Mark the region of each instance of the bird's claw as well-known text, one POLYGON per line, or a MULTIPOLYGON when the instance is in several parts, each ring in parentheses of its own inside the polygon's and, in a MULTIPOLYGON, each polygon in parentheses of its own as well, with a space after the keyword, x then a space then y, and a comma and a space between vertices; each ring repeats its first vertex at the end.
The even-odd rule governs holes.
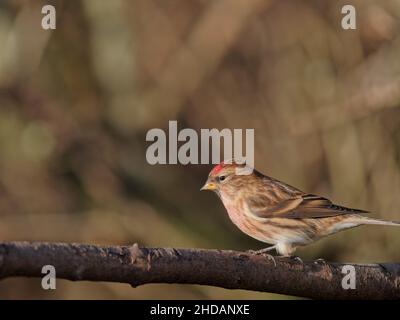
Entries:
POLYGON ((261 250, 247 250, 248 253, 256 255, 260 255, 266 252, 266 250, 265 252, 262 248, 261 250))
POLYGON ((247 250, 248 253, 257 255, 261 255, 268 258, 268 259, 272 261, 275 267, 277 266, 275 258, 271 254, 265 253, 270 250, 267 250, 262 249, 260 250, 247 250))
POLYGON ((296 256, 286 256, 286 258, 290 258, 289 259, 297 261, 303 264, 304 263, 302 259, 300 257, 296 256))
POLYGON ((247 250, 246 252, 250 254, 257 254, 255 255, 260 254, 259 251, 260 250, 258 250, 247 250))
POLYGON ((276 261, 274 257, 275 256, 273 256, 270 254, 264 254, 262 255, 266 256, 270 261, 271 259, 274 265, 274 267, 277 267, 276 261))
POLYGON ((315 263, 313 264, 318 264, 316 265, 321 264, 326 265, 327 263, 324 259, 320 258, 319 258, 313 262, 315 263))

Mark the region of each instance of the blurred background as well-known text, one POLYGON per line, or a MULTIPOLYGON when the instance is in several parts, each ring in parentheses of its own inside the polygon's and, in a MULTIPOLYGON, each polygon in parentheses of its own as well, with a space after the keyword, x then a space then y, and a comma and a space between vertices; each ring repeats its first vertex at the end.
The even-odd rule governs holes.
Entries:
MULTIPOLYGON (((231 128, 255 128, 255 165, 262 172, 309 192, 323 195, 343 205, 370 210, 373 217, 400 221, 400 0, 323 1, 273 0, 68 0, 62 1, 0 0, 0 240, 60 241, 116 245, 139 243, 147 246, 212 248, 241 250, 263 248, 262 244, 241 233, 229 220, 221 203, 214 194, 198 192, 212 165, 149 165, 146 161, 146 132, 152 128, 168 129, 168 120, 177 120, 180 128, 231 128), (57 11, 57 30, 43 30, 41 9, 44 4, 53 4, 57 11), (343 30, 341 9, 344 4, 354 4, 357 15, 357 30, 343 30)), ((7 279, 0 282, 0 298, 31 298, 206 299, 261 299, 290 298, 272 294, 189 285, 147 285, 135 289, 126 284, 58 281, 56 291, 41 290, 40 279, 7 279)), ((296 252, 305 260, 318 258, 346 262, 400 261, 400 229, 369 225, 332 236, 296 252)))

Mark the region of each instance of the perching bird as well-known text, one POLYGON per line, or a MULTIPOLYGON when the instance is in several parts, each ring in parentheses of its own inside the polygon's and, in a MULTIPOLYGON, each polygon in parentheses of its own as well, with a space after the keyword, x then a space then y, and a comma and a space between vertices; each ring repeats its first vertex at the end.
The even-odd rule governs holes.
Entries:
POLYGON ((220 197, 232 221, 241 231, 258 240, 273 245, 258 251, 259 254, 275 249, 279 255, 292 256, 297 247, 309 244, 321 238, 343 230, 366 224, 400 226, 400 223, 375 219, 364 216, 368 211, 348 208, 334 204, 329 200, 320 196, 306 193, 285 183, 264 175, 257 171, 247 166, 235 163, 223 162, 212 169, 205 184, 200 190, 212 190, 220 197), (244 169, 248 170, 247 174, 241 174, 237 172, 244 169))

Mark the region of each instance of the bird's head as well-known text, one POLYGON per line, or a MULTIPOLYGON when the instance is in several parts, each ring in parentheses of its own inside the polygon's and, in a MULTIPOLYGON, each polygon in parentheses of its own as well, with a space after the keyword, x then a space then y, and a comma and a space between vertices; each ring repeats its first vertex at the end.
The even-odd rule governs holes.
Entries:
POLYGON ((240 164, 233 161, 223 162, 215 166, 210 172, 207 180, 203 187, 199 190, 208 190, 216 192, 219 196, 221 193, 230 194, 234 193, 239 188, 251 180, 255 178, 255 170, 249 166, 245 164, 240 164))

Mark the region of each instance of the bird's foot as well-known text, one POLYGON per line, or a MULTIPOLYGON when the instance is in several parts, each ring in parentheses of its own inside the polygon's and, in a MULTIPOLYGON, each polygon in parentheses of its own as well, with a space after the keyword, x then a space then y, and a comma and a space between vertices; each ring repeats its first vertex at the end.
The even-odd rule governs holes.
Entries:
POLYGON ((303 264, 304 263, 300 257, 292 255, 287 255, 289 256, 282 256, 283 258, 287 258, 291 260, 297 261, 303 264))
POLYGON ((247 250, 247 252, 253 254, 257 255, 261 255, 267 258, 272 261, 275 267, 277 266, 276 261, 273 255, 266 253, 267 252, 271 250, 271 248, 264 248, 266 249, 256 250, 247 250))
POLYGON ((263 253, 262 255, 266 257, 273 262, 275 268, 277 266, 275 258, 271 254, 263 253))
POLYGON ((260 250, 248 250, 245 252, 251 253, 249 254, 260 255, 265 253, 269 250, 262 249, 260 250))
POLYGON ((259 251, 261 250, 246 250, 247 253, 252 254, 256 254, 254 255, 260 254, 259 251))
POLYGON ((320 258, 316 259, 316 261, 315 259, 314 264, 318 264, 319 266, 319 264, 326 265, 327 263, 324 259, 320 258))

